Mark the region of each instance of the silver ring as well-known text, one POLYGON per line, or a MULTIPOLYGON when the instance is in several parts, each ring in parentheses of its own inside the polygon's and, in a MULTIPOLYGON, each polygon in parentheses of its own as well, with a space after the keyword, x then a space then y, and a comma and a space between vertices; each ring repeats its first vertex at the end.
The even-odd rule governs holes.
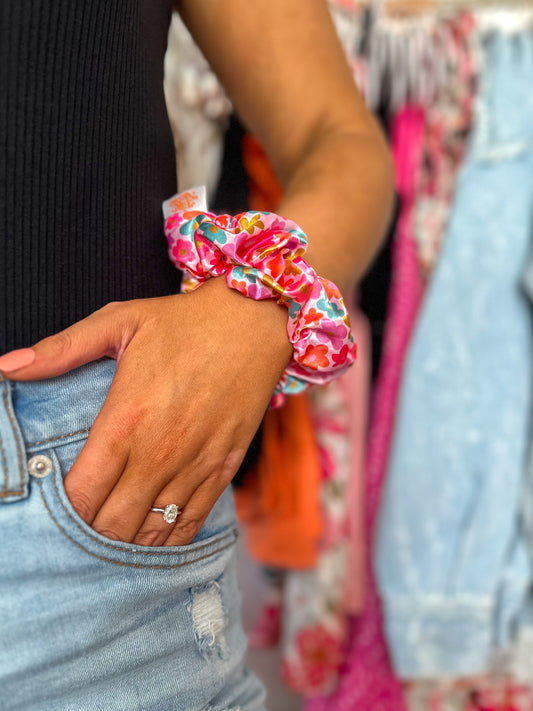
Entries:
POLYGON ((169 524, 174 523, 179 515, 182 513, 182 508, 175 504, 169 504, 163 508, 151 507, 150 511, 163 513, 163 520, 169 524))

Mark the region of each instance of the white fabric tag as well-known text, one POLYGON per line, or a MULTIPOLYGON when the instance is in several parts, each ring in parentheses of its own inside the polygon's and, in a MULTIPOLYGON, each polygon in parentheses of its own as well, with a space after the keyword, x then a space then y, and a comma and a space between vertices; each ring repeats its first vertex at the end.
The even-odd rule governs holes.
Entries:
POLYGON ((207 211, 207 197, 206 186, 197 186, 189 189, 173 196, 162 203, 163 216, 165 220, 172 214, 180 210, 190 210, 207 211))

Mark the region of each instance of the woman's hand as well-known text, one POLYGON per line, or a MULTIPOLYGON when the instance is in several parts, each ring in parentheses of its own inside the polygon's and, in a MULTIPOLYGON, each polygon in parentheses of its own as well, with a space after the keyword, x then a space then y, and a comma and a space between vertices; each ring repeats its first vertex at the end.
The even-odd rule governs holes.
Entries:
POLYGON ((79 515, 99 533, 112 539, 152 546, 187 544, 194 538, 220 494, 230 483, 264 414, 277 381, 291 357, 292 350, 286 332, 287 312, 273 301, 255 302, 226 287, 224 279, 212 279, 190 294, 109 304, 71 327, 34 345, 34 363, 5 374, 12 380, 33 380, 51 377, 103 356, 117 358, 117 370, 103 406, 93 425, 84 448, 65 479, 66 493, 79 515), (184 509, 174 525, 164 522, 161 513, 150 512, 151 507, 163 508, 173 502, 184 509))

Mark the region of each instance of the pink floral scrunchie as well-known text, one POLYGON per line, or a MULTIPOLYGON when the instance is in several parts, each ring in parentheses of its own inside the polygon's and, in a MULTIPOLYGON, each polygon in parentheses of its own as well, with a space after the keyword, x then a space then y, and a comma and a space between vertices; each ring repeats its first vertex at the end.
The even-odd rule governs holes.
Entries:
POLYGON ((211 277, 225 275, 227 285, 244 295, 257 300, 274 298, 289 310, 288 335, 294 349, 293 357, 275 389, 271 403, 274 407, 281 404, 285 394, 299 393, 311 384, 323 384, 342 374, 354 361, 356 352, 347 312, 338 288, 332 282, 318 276, 303 258, 307 245, 307 236, 295 223, 273 213, 261 212, 247 212, 236 216, 220 215, 194 210, 180 210, 167 217, 165 228, 171 261, 184 272, 182 292, 190 292, 211 277))

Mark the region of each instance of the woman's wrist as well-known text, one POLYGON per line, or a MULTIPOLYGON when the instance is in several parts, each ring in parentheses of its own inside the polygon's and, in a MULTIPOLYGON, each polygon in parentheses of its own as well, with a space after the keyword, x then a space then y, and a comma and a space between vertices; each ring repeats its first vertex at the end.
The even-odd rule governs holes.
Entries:
MULTIPOLYGON (((275 302, 287 310, 287 334, 293 350, 291 359, 275 387, 271 406, 278 406, 287 394, 297 394, 312 384, 324 384, 344 372, 355 359, 356 350, 345 305, 336 285, 318 275, 304 257, 307 249, 307 237, 300 227, 290 219, 269 212, 247 212, 235 216, 215 214, 200 210, 178 210, 168 216, 165 227, 171 260, 184 271, 182 287, 185 293, 191 292, 214 278, 223 276, 228 287, 255 301, 275 302)), ((274 311, 269 311, 271 325, 279 318, 274 311)), ((254 316, 259 312, 254 308, 254 316)))
POLYGON ((217 310, 221 322, 226 324, 227 328, 235 331, 240 339, 257 345, 258 354, 278 372, 278 378, 292 359, 293 349, 287 333, 288 314, 287 309, 281 306, 273 299, 257 301, 247 298, 235 290, 228 288, 224 276, 210 278, 200 286, 193 294, 201 293, 208 296, 210 301, 217 310))

